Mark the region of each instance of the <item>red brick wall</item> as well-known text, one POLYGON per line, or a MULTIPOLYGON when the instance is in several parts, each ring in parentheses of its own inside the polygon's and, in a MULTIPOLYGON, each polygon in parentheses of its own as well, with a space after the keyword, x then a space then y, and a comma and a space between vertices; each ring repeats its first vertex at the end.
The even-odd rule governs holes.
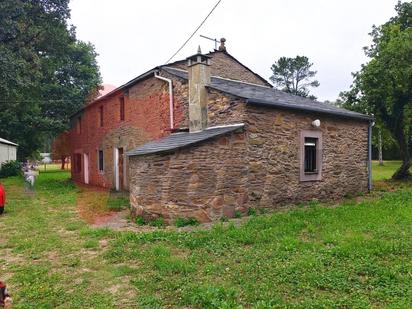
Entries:
MULTIPOLYGON (((75 153, 89 154, 89 184, 110 188, 114 187, 114 164, 113 160, 114 148, 123 148, 125 152, 134 148, 150 140, 159 138, 170 133, 169 108, 169 96, 167 83, 158 79, 151 77, 134 85, 128 89, 128 95, 124 95, 125 101, 125 120, 120 122, 120 102, 119 98, 123 96, 123 92, 119 92, 105 99, 91 104, 80 114, 82 125, 81 134, 76 131, 76 118, 73 119, 73 127, 69 133, 73 158, 75 153), (98 172, 98 150, 104 150, 104 172, 98 172), (99 110, 100 106, 104 106, 104 125, 100 128, 99 117, 99 110)), ((179 127, 185 116, 178 99, 175 105, 175 122, 179 127)), ((76 174, 72 167, 72 177, 75 181, 84 182, 84 166, 82 161, 82 171, 76 174)))

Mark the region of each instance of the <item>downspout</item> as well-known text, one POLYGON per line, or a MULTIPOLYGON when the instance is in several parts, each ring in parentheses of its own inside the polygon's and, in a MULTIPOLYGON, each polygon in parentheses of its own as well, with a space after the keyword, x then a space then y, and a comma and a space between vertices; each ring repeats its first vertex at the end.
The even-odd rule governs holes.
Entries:
POLYGON ((368 131, 368 187, 369 193, 372 189, 372 127, 374 126, 374 122, 372 120, 369 122, 368 131))
POLYGON ((170 129, 173 130, 174 128, 174 108, 173 89, 172 80, 161 76, 156 72, 155 71, 154 77, 161 80, 168 82, 169 86, 169 98, 170 124, 170 129))

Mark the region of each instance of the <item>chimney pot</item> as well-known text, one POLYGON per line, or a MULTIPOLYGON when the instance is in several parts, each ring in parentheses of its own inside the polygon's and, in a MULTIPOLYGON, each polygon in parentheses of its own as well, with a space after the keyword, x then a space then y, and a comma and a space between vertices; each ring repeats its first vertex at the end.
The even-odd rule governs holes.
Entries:
POLYGON ((220 44, 221 43, 219 47, 219 51, 223 51, 226 52, 226 48, 225 44, 226 40, 225 38, 221 38, 220 40, 220 44))

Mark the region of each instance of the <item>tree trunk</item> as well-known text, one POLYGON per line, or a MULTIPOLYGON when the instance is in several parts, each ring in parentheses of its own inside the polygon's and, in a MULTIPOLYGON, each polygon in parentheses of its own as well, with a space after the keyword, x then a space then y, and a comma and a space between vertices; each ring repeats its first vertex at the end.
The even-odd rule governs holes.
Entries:
POLYGON ((65 161, 66 157, 64 156, 62 156, 61 159, 61 170, 65 170, 65 161))
POLYGON ((397 180, 402 180, 407 178, 411 176, 411 174, 409 171, 409 170, 412 165, 412 161, 410 160, 405 161, 405 159, 402 163, 401 167, 398 169, 392 177, 392 179, 397 180))
POLYGON ((382 166, 384 165, 383 160, 382 142, 382 137, 381 130, 379 127, 378 132, 378 143, 379 159, 379 165, 382 166))

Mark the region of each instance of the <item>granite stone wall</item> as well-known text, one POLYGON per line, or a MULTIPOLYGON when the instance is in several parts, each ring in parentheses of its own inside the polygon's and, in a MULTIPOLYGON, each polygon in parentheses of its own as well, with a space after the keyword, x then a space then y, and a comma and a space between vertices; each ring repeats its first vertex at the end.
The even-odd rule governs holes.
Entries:
POLYGON ((317 114, 312 114, 252 106, 248 105, 245 111, 245 115, 248 149, 248 185, 249 207, 266 207, 270 208, 289 203, 298 203, 312 199, 323 200, 334 200, 349 195, 368 191, 368 170, 367 166, 368 158, 368 123, 364 121, 358 121, 317 114), (323 141, 322 160, 322 176, 320 181, 300 181, 300 134, 302 130, 309 130, 321 132, 323 141), (319 119, 321 123, 320 129, 315 129, 310 125, 314 119, 319 119))
POLYGON ((214 220, 224 217, 234 217, 236 211, 245 212, 247 201, 246 183, 247 177, 246 141, 244 132, 229 134, 206 142, 196 147, 182 149, 170 154, 161 154, 130 157, 130 193, 133 216, 142 216, 149 221, 161 216, 170 222, 179 217, 193 217, 203 222, 214 220))
POLYGON ((172 154, 131 157, 130 161, 131 181, 131 203, 134 215, 142 215, 148 219, 153 219, 160 215, 171 221, 177 217, 194 217, 201 221, 210 221, 223 216, 233 217, 236 211, 244 212, 249 208, 275 208, 287 204, 309 201, 313 199, 325 201, 338 199, 344 196, 366 192, 368 183, 367 157, 368 151, 367 122, 322 115, 251 106, 239 99, 229 96, 216 96, 215 101, 212 94, 209 113, 220 115, 211 123, 245 122, 245 131, 241 134, 234 134, 201 144, 190 148, 179 150, 172 154), (318 181, 300 181, 300 135, 303 130, 322 132, 323 148, 320 153, 322 157, 322 178, 318 181), (310 125, 314 119, 321 119, 320 129, 315 129, 310 125))

